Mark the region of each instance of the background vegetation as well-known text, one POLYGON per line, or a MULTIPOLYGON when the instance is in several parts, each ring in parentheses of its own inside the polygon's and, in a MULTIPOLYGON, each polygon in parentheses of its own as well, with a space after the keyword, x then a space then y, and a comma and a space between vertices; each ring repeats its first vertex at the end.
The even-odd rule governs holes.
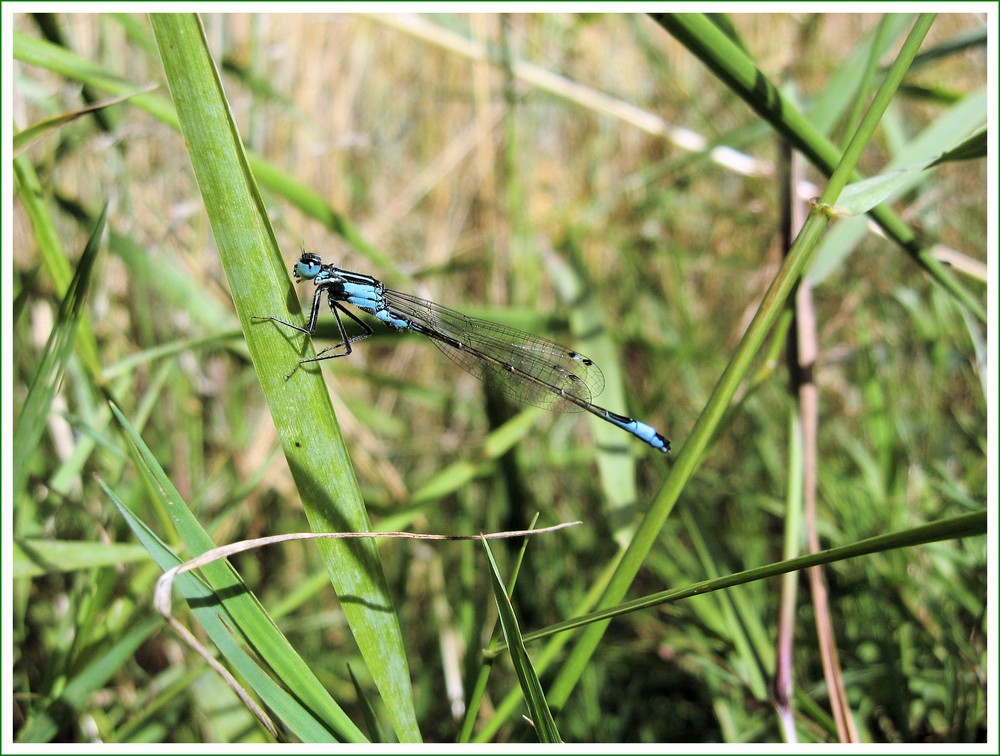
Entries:
MULTIPOLYGON (((248 155, 248 172, 222 148, 223 132, 197 133, 179 98, 212 106, 212 91, 180 90, 163 44, 185 44, 184 27, 130 15, 15 16, 13 119, 17 129, 40 126, 16 143, 12 262, 15 449, 13 528, 14 737, 24 740, 250 742, 270 738, 219 678, 154 615, 151 593, 160 571, 122 513, 127 510, 182 557, 197 553, 186 529, 201 526, 214 543, 307 530, 324 520, 316 496, 339 505, 359 489, 372 529, 467 534, 581 519, 583 526, 531 539, 513 589, 513 605, 525 633, 590 612, 630 542, 652 538, 629 598, 777 562, 800 552, 808 525, 828 548, 984 510, 986 502, 986 161, 948 162, 922 175, 890 204, 969 301, 944 288, 905 250, 858 219, 832 221, 811 269, 819 398, 817 514, 802 509, 800 414, 783 351, 797 331, 786 317, 763 347, 661 530, 644 523, 782 261, 782 213, 823 192, 825 176, 800 164, 797 198, 783 192, 781 149, 773 128, 658 21, 643 16, 489 15, 409 18, 351 15, 204 16, 205 38, 248 155), (349 357, 284 382, 304 344, 248 323, 248 315, 300 311, 286 273, 301 248, 466 312, 576 345, 599 362, 609 383, 599 402, 654 424, 673 440, 676 455, 665 458, 596 420, 512 408, 421 339, 378 330, 349 357), (252 174, 283 257, 267 256, 268 229, 237 206, 262 239, 261 258, 235 256, 215 220, 252 174), (304 493, 302 472, 322 471, 342 453, 358 479, 304 493), (88 286, 70 283, 107 202, 106 231, 88 286), (71 120, 43 122, 151 84, 160 87, 71 120), (207 194, 200 168, 215 159, 235 183, 207 194), (274 300, 266 312, 244 311, 243 288, 256 285, 274 300), (287 427, 331 451, 298 458, 287 427), (59 360, 50 333, 74 348, 59 360)), ((805 578, 771 579, 637 611, 610 622, 592 655, 581 652, 574 632, 527 645, 565 741, 826 742, 851 737, 836 725, 822 662, 832 646, 856 738, 869 741, 974 742, 986 739, 986 541, 982 535, 890 550, 826 565, 827 602, 817 599, 805 578), (816 619, 828 615, 835 639, 817 638, 816 619)), ((233 564, 290 644, 279 663, 304 663, 319 685, 275 673, 294 715, 249 672, 240 671, 291 739, 535 740, 507 655, 483 662, 497 624, 488 563, 479 544, 381 540, 374 548, 399 625, 365 634, 330 585, 344 563, 311 543, 277 546, 233 558, 233 564), (407 672, 372 670, 373 649, 407 672)), ((716 20, 836 145, 846 145, 914 19, 855 15, 742 15, 716 20)), ((858 167, 867 176, 944 152, 985 122, 985 19, 973 15, 939 15, 858 167)), ((492 547, 509 580, 521 543, 492 547)), ((279 670, 262 637, 249 632, 253 658, 279 670)), ((196 619, 179 599, 174 611, 204 636, 196 619)), ((317 345, 333 335, 326 315, 317 345)))

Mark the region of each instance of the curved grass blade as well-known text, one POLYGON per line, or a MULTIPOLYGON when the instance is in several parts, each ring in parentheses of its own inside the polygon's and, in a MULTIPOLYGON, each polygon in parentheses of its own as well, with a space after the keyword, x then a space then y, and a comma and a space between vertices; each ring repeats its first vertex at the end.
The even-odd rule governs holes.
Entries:
MULTIPOLYGON (((224 635, 210 632, 212 639, 272 711, 287 718, 282 719, 288 728, 307 739, 329 740, 334 733, 339 739, 362 743, 366 739, 317 680, 309 667, 294 650, 228 562, 217 562, 205 566, 202 571, 205 581, 198 580, 196 585, 185 579, 180 591, 189 599, 210 599, 193 603, 192 608, 200 622, 219 622, 223 612, 228 624, 243 634, 256 652, 301 703, 285 701, 286 694, 269 676, 246 666, 245 653, 220 623, 224 635), (212 611, 204 615, 197 610, 212 607, 212 611)), ((112 404, 111 409, 121 426, 137 465, 183 541, 191 553, 203 553, 216 546, 191 512, 152 453, 119 409, 112 404)), ((138 518, 120 504, 111 491, 105 489, 159 565, 167 570, 180 562, 138 518)))
POLYGON ((524 699, 529 711, 532 722, 542 743, 562 743, 559 732, 546 700, 544 692, 523 643, 517 620, 506 589, 488 543, 483 542, 490 566, 493 590, 498 610, 499 620, 515 672, 518 678, 524 699))
MULTIPOLYGON (((290 730, 298 736, 311 742, 333 742, 329 732, 297 701, 271 679, 241 647, 229 629, 235 625, 234 618, 227 611, 222 598, 204 580, 192 575, 183 575, 178 581, 178 588, 185 597, 202 627, 229 662, 257 693, 271 710, 279 714, 290 730)), ((168 548, 103 482, 98 482, 160 567, 166 569, 182 563, 181 559, 168 548)), ((279 737, 270 721, 263 722, 274 736, 279 737)))
POLYGON ((47 418, 64 373, 67 361, 73 348, 78 326, 83 317, 83 310, 106 219, 106 204, 85 248, 67 293, 60 306, 52 332, 49 337, 15 425, 13 441, 14 496, 20 495, 27 482, 28 464, 39 444, 47 425, 47 418))
MULTIPOLYGON (((77 119, 94 112, 102 110, 130 99, 134 95, 126 94, 68 112, 62 113, 29 126, 14 135, 13 145, 15 158, 47 134, 77 119)), ((156 88, 155 84, 142 89, 139 93, 151 91, 156 88)))
MULTIPOLYGON (((884 203, 890 202, 923 180, 926 171, 939 165, 958 160, 980 159, 986 156, 986 132, 984 128, 940 154, 915 161, 908 165, 896 166, 896 159, 883 173, 848 184, 837 203, 836 210, 851 215, 861 215, 884 203)), ((936 131, 941 131, 951 125, 952 135, 955 129, 959 129, 969 123, 968 109, 957 106, 953 110, 953 116, 944 124, 940 118, 936 131)), ((981 96, 971 96, 962 101, 961 105, 969 104, 978 110, 977 105, 985 104, 985 92, 980 92, 981 96)))

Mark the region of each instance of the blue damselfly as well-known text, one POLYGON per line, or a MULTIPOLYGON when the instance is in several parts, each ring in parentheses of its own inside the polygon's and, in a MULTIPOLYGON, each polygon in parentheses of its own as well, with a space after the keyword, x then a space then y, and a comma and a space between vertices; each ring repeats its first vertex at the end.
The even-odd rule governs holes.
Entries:
POLYGON ((579 352, 510 327, 471 317, 426 300, 386 288, 382 282, 370 276, 341 269, 332 264, 323 264, 319 255, 304 252, 291 271, 297 282, 313 280, 316 288, 308 324, 302 327, 272 316, 258 316, 255 320, 276 322, 312 336, 315 332, 323 295, 327 294, 329 306, 336 319, 341 338, 340 342, 300 361, 289 377, 303 364, 346 356, 352 353, 352 344, 372 334, 373 329, 340 303, 350 304, 375 317, 392 329, 413 331, 428 336, 442 352, 467 371, 517 401, 557 411, 586 411, 632 434, 664 454, 670 451, 670 442, 650 425, 610 411, 594 404, 591 399, 604 389, 604 377, 597 365, 579 352), (361 334, 349 338, 340 315, 341 311, 362 328, 361 334))

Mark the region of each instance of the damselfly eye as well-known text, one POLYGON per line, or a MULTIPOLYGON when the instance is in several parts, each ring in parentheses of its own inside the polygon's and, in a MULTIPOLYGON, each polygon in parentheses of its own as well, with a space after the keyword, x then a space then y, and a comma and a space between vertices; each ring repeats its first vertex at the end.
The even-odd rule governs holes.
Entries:
POLYGON ((297 278, 301 278, 310 280, 315 278, 321 271, 321 264, 317 262, 303 260, 297 263, 293 271, 293 275, 297 278))

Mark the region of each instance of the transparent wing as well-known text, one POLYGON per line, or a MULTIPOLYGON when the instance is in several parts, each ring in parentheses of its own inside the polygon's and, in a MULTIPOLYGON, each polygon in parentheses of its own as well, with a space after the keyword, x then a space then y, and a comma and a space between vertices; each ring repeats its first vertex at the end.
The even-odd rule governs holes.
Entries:
POLYGON ((558 395, 560 390, 589 404, 604 389, 604 377, 598 366, 581 354, 569 348, 510 327, 471 317, 424 299, 387 289, 384 293, 386 303, 392 311, 425 328, 438 348, 462 368, 517 401, 555 411, 570 412, 581 411, 580 407, 558 395), (462 344, 463 349, 433 337, 435 333, 462 344), (506 369, 504 365, 511 365, 534 380, 506 369))

